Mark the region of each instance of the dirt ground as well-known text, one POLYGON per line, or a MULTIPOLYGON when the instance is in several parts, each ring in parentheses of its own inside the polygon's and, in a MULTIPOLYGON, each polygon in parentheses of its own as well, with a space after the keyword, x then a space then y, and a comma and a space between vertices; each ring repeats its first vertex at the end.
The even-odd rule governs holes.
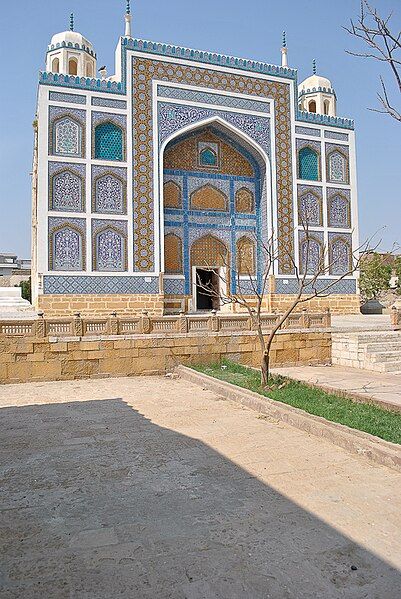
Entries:
POLYGON ((182 381, 156 377, 144 377, 0 386, 1 515, 0 546, 0 598, 81 599, 210 599, 285 598, 308 599, 398 599, 401 595, 401 477, 398 473, 349 454, 327 442, 277 422, 260 418, 256 413, 220 399, 210 392, 182 381))

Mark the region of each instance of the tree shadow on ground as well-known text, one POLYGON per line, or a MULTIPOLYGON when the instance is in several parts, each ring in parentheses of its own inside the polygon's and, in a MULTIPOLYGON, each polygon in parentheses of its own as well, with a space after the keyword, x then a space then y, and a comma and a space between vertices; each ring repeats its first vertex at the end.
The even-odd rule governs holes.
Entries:
POLYGON ((0 596, 10 598, 158 599, 317 598, 399 598, 401 575, 397 570, 291 501, 200 441, 156 425, 118 398, 107 400, 38 405, 1 409, 2 434, 2 506, 0 541, 3 558, 0 580, 0 596))

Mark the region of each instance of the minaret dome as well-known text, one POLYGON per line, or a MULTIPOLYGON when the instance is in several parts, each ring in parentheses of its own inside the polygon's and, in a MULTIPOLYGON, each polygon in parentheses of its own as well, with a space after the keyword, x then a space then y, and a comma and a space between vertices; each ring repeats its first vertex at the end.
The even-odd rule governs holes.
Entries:
POLYGON ((317 74, 316 69, 316 62, 314 59, 313 64, 313 74, 302 82, 298 87, 298 99, 299 109, 303 111, 321 114, 331 116, 336 116, 336 95, 330 80, 317 74))
POLYGON ((81 77, 96 77, 96 54, 92 44, 83 35, 78 32, 74 31, 74 17, 71 13, 70 20, 70 26, 69 30, 53 35, 47 51, 46 62, 46 69, 48 72, 74 75, 81 77))

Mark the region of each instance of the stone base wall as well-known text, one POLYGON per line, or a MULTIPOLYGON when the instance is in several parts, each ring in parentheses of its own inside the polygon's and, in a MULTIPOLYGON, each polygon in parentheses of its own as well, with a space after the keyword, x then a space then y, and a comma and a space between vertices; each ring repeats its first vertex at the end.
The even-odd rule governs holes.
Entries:
MULTIPOLYGON (((189 297, 158 294, 159 295, 137 295, 133 294, 121 295, 114 294, 106 295, 92 295, 83 294, 79 295, 39 295, 36 308, 44 312, 46 316, 70 316, 78 312, 83 316, 107 316, 114 311, 121 315, 130 315, 141 314, 145 309, 150 315, 159 316, 165 313, 178 313, 182 310, 187 313, 189 297)), ((316 298, 298 306, 297 310, 305 309, 315 312, 320 312, 329 307, 332 314, 357 314, 360 310, 360 296, 352 294, 344 295, 333 295, 321 298, 316 298)), ((263 302, 263 311, 272 312, 284 312, 294 297, 293 295, 267 294, 263 302)), ((247 311, 235 304, 224 306, 223 312, 242 312, 247 311)), ((256 303, 249 297, 250 304, 256 303)))
MULTIPOLYGON (((137 335, 128 337, 116 336, 101 337, 82 340, 78 337, 58 338, 28 338, 13 336, 0 337, 0 383, 8 383, 74 379, 95 377, 128 376, 151 374, 163 374, 179 364, 213 363, 225 358, 256 367, 260 366, 260 355, 259 344, 255 333, 250 331, 239 333, 217 333, 185 335, 137 335)), ((326 331, 283 332, 276 334, 271 353, 271 365, 327 364, 331 362, 331 333, 326 331)))
MULTIPOLYGON (((333 294, 326 297, 315 298, 298 306, 297 310, 305 309, 309 312, 320 312, 329 307, 331 313, 336 315, 343 314, 360 314, 360 296, 357 294, 347 294, 343 295, 333 294)), ((268 311, 284 312, 288 307, 294 296, 292 295, 286 295, 272 294, 270 297, 270 302, 268 307, 268 311)))
POLYGON ((131 315, 140 314, 145 310, 151 315, 159 316, 163 314, 164 302, 164 297, 162 294, 156 295, 145 294, 141 295, 130 294, 124 295, 115 294, 101 295, 83 294, 75 295, 39 295, 36 308, 44 312, 46 316, 70 316, 78 312, 83 316, 108 316, 115 311, 120 315, 131 315))

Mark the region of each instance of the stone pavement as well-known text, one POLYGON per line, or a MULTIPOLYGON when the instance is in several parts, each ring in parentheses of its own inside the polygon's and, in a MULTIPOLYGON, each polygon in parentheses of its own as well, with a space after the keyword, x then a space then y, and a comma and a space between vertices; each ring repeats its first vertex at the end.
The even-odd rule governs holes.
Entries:
POLYGON ((273 368, 272 372, 298 380, 307 382, 347 392, 378 403, 383 403, 395 409, 401 411, 401 375, 396 374, 376 372, 336 365, 334 366, 315 366, 287 367, 273 368))
POLYGON ((401 505, 399 473, 350 455, 326 441, 255 414, 184 381, 157 377, 141 377, 0 386, 1 466, 2 499, 0 541, 1 554, 0 591, 1 598, 48 599, 168 599, 321 599, 399 599, 401 588, 401 505))
POLYGON ((335 315, 333 314, 331 318, 331 328, 333 332, 369 331, 387 331, 392 330, 390 316, 389 314, 377 315, 365 315, 361 314, 343 315, 335 315))

